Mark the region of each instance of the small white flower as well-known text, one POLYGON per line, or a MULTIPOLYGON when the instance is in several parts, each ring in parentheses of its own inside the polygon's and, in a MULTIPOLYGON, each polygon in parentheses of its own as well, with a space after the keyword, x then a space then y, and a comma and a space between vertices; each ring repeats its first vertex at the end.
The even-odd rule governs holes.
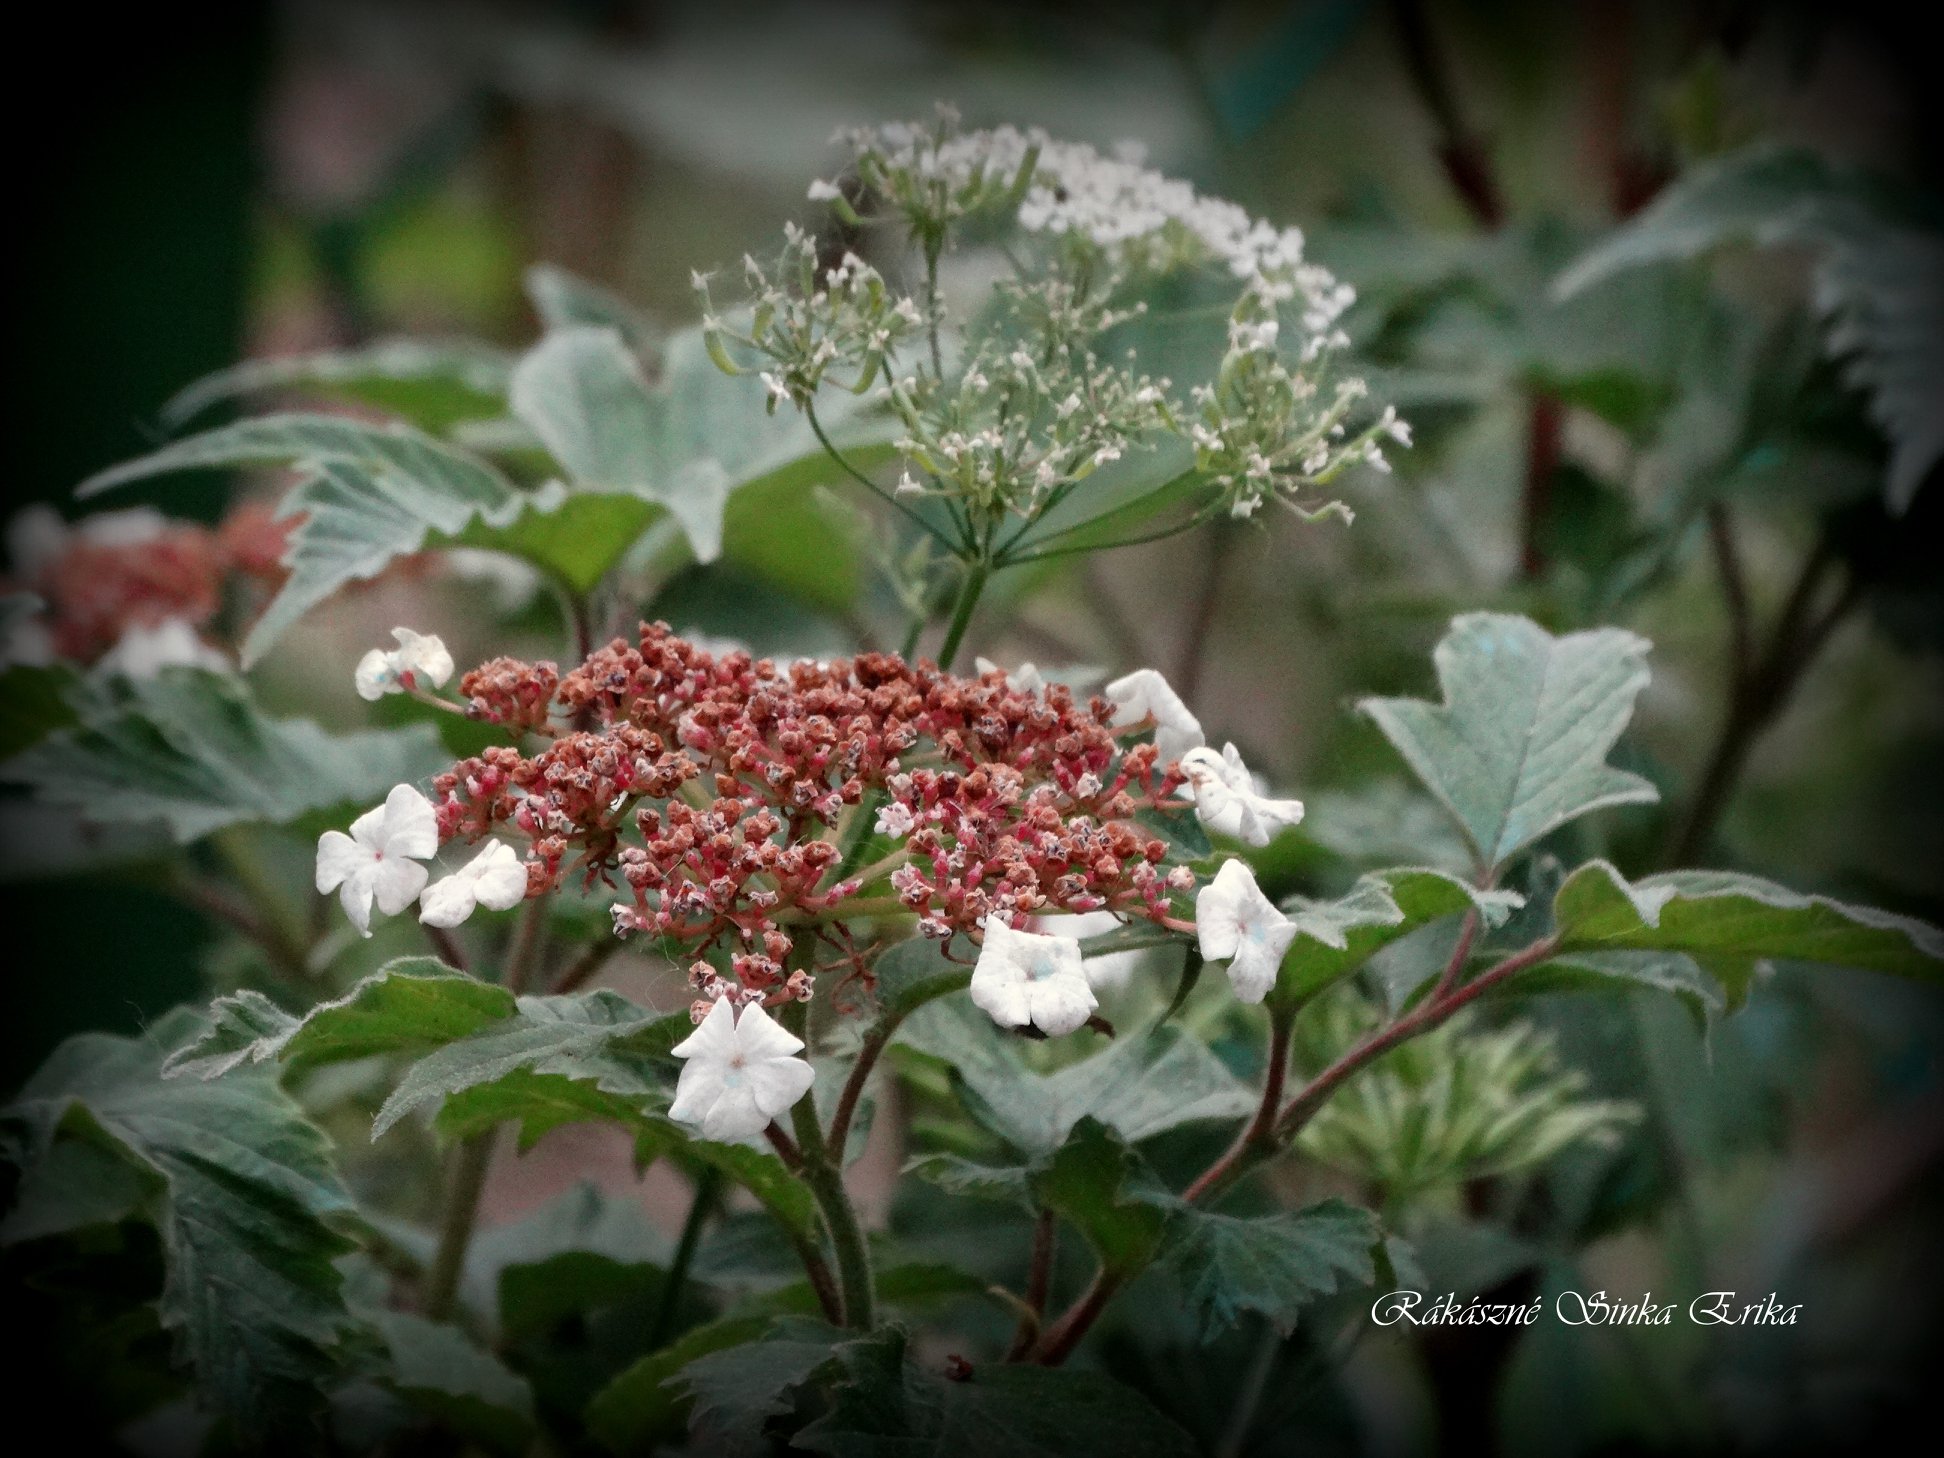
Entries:
POLYGON ((483 847, 465 866, 426 888, 421 898, 420 922, 435 927, 452 928, 466 921, 477 906, 506 911, 525 899, 528 881, 526 867, 512 847, 496 840, 483 847))
POLYGON ((841 192, 832 182, 822 179, 815 179, 808 185, 807 198, 811 201, 830 201, 841 197, 841 192))
POLYGON ((1211 882, 1197 894, 1196 913, 1199 947, 1204 958, 1210 961, 1229 961, 1228 974, 1237 998, 1246 1003, 1260 1003, 1274 987, 1283 957, 1297 933, 1297 924, 1286 917, 1262 894, 1248 865, 1239 859, 1231 859, 1223 865, 1211 882))
POLYGON ((986 922, 983 942, 970 983, 971 1001, 1002 1027, 1034 1026, 1050 1035, 1062 1035, 1082 1026, 1098 1004, 1087 976, 1078 940, 1069 936, 1040 935, 1015 930, 997 914, 986 922))
MULTIPOLYGON (((1052 917, 1035 917, 1029 925, 1034 932, 1053 935, 1064 933, 1073 939, 1080 940, 1112 932, 1125 924, 1111 911, 1104 909, 1090 912, 1052 917)), ((1144 958, 1144 952, 1135 950, 1110 953, 1085 959, 1083 966, 1089 985, 1097 991, 1117 990, 1125 986, 1144 958)))
POLYGON ((760 1005, 747 1006, 738 1016, 730 999, 719 997, 693 1033, 670 1051, 685 1060, 669 1117, 697 1128, 705 1139, 736 1142, 758 1136, 773 1118, 792 1107, 810 1088, 815 1074, 808 1062, 796 1056, 804 1047, 803 1042, 771 1019, 760 1005))
POLYGON ((186 666, 221 672, 230 669, 230 662, 222 652, 205 642, 185 619, 171 618, 151 626, 130 626, 99 662, 99 670, 135 679, 151 679, 165 667, 186 666))
POLYGON ((402 692, 410 688, 442 687, 454 672, 454 661, 440 638, 435 635, 422 635, 408 628, 396 627, 391 632, 399 647, 392 650, 373 649, 366 653, 355 669, 354 680, 358 694, 368 701, 375 701, 390 693, 402 692))
POLYGON ((1041 671, 1030 661, 1023 663, 1016 669, 1009 671, 1003 670, 992 660, 982 657, 975 657, 975 669, 980 676, 995 672, 1002 672, 1009 687, 1021 693, 1033 694, 1043 692, 1047 682, 1041 671))
POLYGON ((411 785, 395 785, 383 805, 365 813, 352 823, 349 834, 330 829, 319 838, 314 882, 320 894, 337 890, 347 916, 362 935, 369 936, 372 903, 387 916, 402 912, 425 886, 430 873, 419 862, 435 855, 438 845, 437 817, 430 802, 411 785))
POLYGON ((1204 744, 1201 724, 1159 672, 1141 668, 1110 683, 1103 689, 1104 697, 1118 706, 1113 726, 1125 728, 1151 720, 1155 726, 1155 741, 1163 762, 1182 758, 1188 751, 1204 744))
POLYGON ((1261 793, 1233 743, 1228 743, 1219 756, 1207 746, 1193 749, 1180 758, 1199 821, 1208 829, 1258 847, 1267 845, 1281 829, 1300 823, 1305 810, 1300 800, 1270 798, 1261 793))
POLYGON ((910 833, 915 823, 913 812, 907 805, 897 801, 889 801, 878 810, 874 827, 875 833, 901 839, 910 833))
POLYGON ((900 497, 910 497, 924 494, 924 487, 907 471, 903 471, 900 476, 899 480, 894 488, 894 495, 900 497))

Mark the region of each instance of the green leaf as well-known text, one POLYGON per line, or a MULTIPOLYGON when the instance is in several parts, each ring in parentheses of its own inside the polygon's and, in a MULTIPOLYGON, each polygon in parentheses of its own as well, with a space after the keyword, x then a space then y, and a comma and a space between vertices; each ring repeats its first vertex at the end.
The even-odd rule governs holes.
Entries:
POLYGON ((1240 1118, 1254 1109, 1255 1098, 1202 1042, 1172 1025, 1116 1039, 1105 1051, 1046 1076, 1028 1070, 1020 1055, 1021 1039, 1001 1030, 963 998, 931 1002, 910 1017, 899 1035, 902 1045, 946 1063, 969 1113, 1024 1154, 1041 1155, 1057 1150, 1080 1120, 1092 1114, 1127 1141, 1137 1142, 1191 1122, 1240 1118))
POLYGON ((534 1432, 533 1397, 528 1384, 455 1328, 404 1312, 379 1311, 370 1316, 387 1349, 389 1363, 378 1373, 381 1382, 435 1422, 441 1431, 457 1434, 498 1452, 523 1452, 534 1432))
POLYGON ((1145 1268, 1154 1253, 1168 1216, 1160 1206, 1170 1196, 1140 1156, 1098 1118, 1082 1119, 1063 1145, 1030 1177, 1037 1203, 1063 1216, 1084 1234, 1106 1272, 1130 1276, 1145 1268))
POLYGON ((1815 305, 1827 320, 1825 347, 1831 356, 1848 356, 1851 379, 1870 394, 1872 410, 1894 447, 1885 489, 1893 510, 1902 511, 1944 451, 1944 424, 1935 405, 1944 386, 1944 235, 1921 207, 1907 204, 1878 181, 1798 148, 1764 145, 1712 161, 1674 182, 1652 204, 1561 273, 1553 288, 1559 297, 1574 296, 1619 273, 1660 261, 1692 258, 1726 244, 1744 242, 1762 247, 1795 244, 1823 250, 1815 278, 1815 305))
POLYGON ((696 1450, 729 1458, 773 1452, 764 1430, 766 1422, 791 1410, 791 1392, 831 1359, 833 1347, 845 1334, 825 1323, 808 1317, 778 1318, 762 1340, 710 1352, 681 1367, 678 1383, 688 1403, 690 1436, 696 1450))
POLYGON ((285 464, 304 478, 283 500, 280 517, 305 516, 291 537, 284 561, 289 573, 281 590, 247 635, 241 654, 245 667, 255 662, 293 622, 346 584, 374 577, 399 557, 421 550, 430 534, 457 535, 476 519, 501 524, 518 515, 530 498, 489 464, 406 425, 371 425, 344 417, 273 413, 183 439, 92 477, 78 489, 84 497, 138 480, 189 469, 285 464))
POLYGON ((902 1019, 926 1003, 969 986, 972 968, 947 958, 945 945, 928 937, 912 936, 892 946, 880 955, 872 968, 881 1017, 902 1019))
POLYGON ((607 1306, 643 1289, 659 1291, 669 1244, 636 1199, 609 1195, 585 1181, 530 1216, 477 1235, 468 1254, 466 1274, 468 1305, 477 1311, 497 1311, 499 1330, 509 1339, 544 1332, 566 1317, 607 1306))
POLYGON ((498 525, 477 519, 454 539, 456 545, 506 553, 537 566, 576 593, 587 594, 617 565, 660 513, 654 504, 631 496, 570 494, 558 489, 543 488, 529 495, 520 514, 498 525))
POLYGON ((949 1153, 929 1153, 914 1156, 905 1163, 902 1173, 913 1175, 951 1194, 1013 1205, 1028 1210, 1033 1209, 1033 1194, 1028 1168, 1016 1165, 990 1165, 949 1153))
MULTIPOLYGON (((354 1247, 332 1225, 351 1215, 351 1202, 330 1165, 327 1141, 265 1072, 251 1070, 215 1083, 162 1081, 159 1067, 167 1051, 199 1032, 199 1020, 180 1012, 156 1025, 145 1040, 86 1034, 63 1043, 30 1081, 4 1121, 23 1133, 22 1204, 32 1208, 35 1185, 48 1174, 69 1176, 55 1151, 78 1140, 139 1171, 153 1193, 144 1208, 161 1236, 165 1273, 159 1309, 209 1402, 250 1434, 261 1434, 317 1408, 321 1387, 336 1370, 334 1351, 350 1322, 334 1260, 354 1247)), ((47 1230, 45 1218, 39 1231, 11 1229, 9 1241, 47 1230)))
POLYGON ((526 291, 537 315, 549 331, 593 327, 617 331, 632 351, 647 358, 663 338, 661 329, 647 316, 613 292, 554 265, 544 263, 528 268, 524 280, 526 291))
POLYGON ((469 340, 436 342, 401 338, 377 341, 361 347, 246 361, 207 376, 179 392, 161 409, 162 422, 173 431, 215 404, 269 391, 313 394, 367 405, 408 420, 425 429, 440 432, 458 421, 498 415, 503 409, 512 362, 505 351, 469 340))
POLYGON ((1599 629, 1556 638, 1523 617, 1480 613, 1457 617, 1434 653, 1444 704, 1405 699, 1370 699, 1361 706, 1461 827, 1483 870, 1492 870, 1558 826, 1600 807, 1654 801, 1658 794, 1647 780, 1607 765, 1605 757, 1631 718, 1634 700, 1648 681, 1646 640, 1619 629, 1599 629))
POLYGON ((0 766, 0 778, 29 787, 41 802, 71 808, 88 823, 107 826, 159 821, 177 842, 186 843, 228 826, 249 823, 285 824, 313 811, 379 799, 392 785, 417 779, 450 762, 432 726, 331 735, 306 719, 269 719, 258 709, 245 681, 227 674, 177 666, 148 679, 119 680, 98 700, 80 705, 81 724, 58 732, 0 766))
POLYGON ((1652 951, 1681 953, 1693 958, 1722 984, 1731 1008, 1742 1003, 1759 964, 1771 959, 1786 959, 1871 970, 1933 982, 1944 980, 1944 932, 1926 923, 1871 908, 1853 906, 1824 896, 1799 894, 1754 877, 1725 872, 1679 871, 1629 883, 1608 863, 1597 860, 1577 869, 1555 895, 1555 921, 1562 952, 1652 951))
POLYGON ((1342 897, 1326 902, 1292 897, 1282 905, 1300 929, 1283 962, 1274 996, 1279 1003, 1292 1005, 1303 1002, 1360 967, 1385 946, 1433 922, 1474 909, 1487 929, 1502 924, 1524 901, 1516 892, 1480 889, 1460 877, 1428 868, 1407 868, 1365 874, 1342 897))
POLYGON ((1372 1252, 1383 1234, 1375 1217, 1369 1212, 1334 1199, 1295 1212, 1249 1217, 1228 1216, 1183 1205, 1171 1216, 1161 1250, 1160 1263, 1178 1279, 1205 1341, 1212 1341, 1249 1311, 1261 1314, 1285 1336, 1292 1332, 1304 1308, 1344 1286, 1370 1283, 1375 1276, 1372 1252))
POLYGON ((299 1069, 383 1054, 424 1052, 467 1037, 488 1024, 514 1016, 517 1007, 512 993, 454 970, 431 956, 393 960, 337 1000, 318 1005, 301 1019, 290 1016, 260 994, 248 989, 218 1000, 210 1010, 211 1024, 205 1033, 173 1054, 162 1067, 164 1076, 217 1077, 237 1067, 277 1059, 299 1069))
POLYGON ((771 1318, 761 1316, 728 1316, 689 1330, 667 1346, 643 1358, 617 1375, 593 1398, 586 1411, 587 1428, 600 1443, 617 1454, 643 1453, 680 1435, 690 1405, 687 1395, 670 1381, 688 1365, 707 1354, 750 1344, 763 1332, 771 1318))
POLYGON ((923 1455, 929 1458, 1182 1458, 1197 1451, 1188 1434, 1153 1408, 1141 1395, 1100 1375, 1024 1364, 983 1363, 957 1381, 912 1357, 903 1330, 889 1327, 831 1348, 829 1373, 808 1373, 811 1381, 837 1379, 828 1396, 828 1410, 791 1439, 791 1447, 841 1458, 865 1458, 869 1455, 923 1455))
POLYGON ((647 1060, 629 1058, 614 1046, 650 1028, 658 1018, 612 991, 598 989, 581 994, 520 997, 515 1015, 493 1021, 471 1035, 448 1043, 413 1065, 379 1111, 372 1130, 375 1140, 413 1110, 498 1084, 509 1078, 524 1081, 530 1075, 551 1076, 577 1083, 591 1083, 598 1092, 619 1096, 619 1107, 639 1110, 663 1086, 647 1060))

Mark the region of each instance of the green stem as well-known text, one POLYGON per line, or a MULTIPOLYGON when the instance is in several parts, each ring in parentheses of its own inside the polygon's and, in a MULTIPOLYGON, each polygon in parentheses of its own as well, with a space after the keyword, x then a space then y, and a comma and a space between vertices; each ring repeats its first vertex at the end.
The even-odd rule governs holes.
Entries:
POLYGON ((971 618, 989 577, 990 567, 985 560, 975 560, 967 564, 967 574, 960 592, 938 656, 939 667, 950 672, 971 618))
POLYGON ((813 1100, 806 1097, 797 1102, 791 1114, 803 1163, 801 1175, 819 1205, 837 1266, 843 1325, 866 1331, 875 1324, 875 1299, 873 1275, 866 1239, 842 1179, 840 1154, 834 1162, 819 1128, 813 1100))
POLYGON ((648 1348, 656 1351, 669 1339, 679 1302, 702 1230, 718 1203, 723 1179, 721 1172, 713 1166, 705 1166, 697 1176, 688 1213, 659 1296, 648 1348))

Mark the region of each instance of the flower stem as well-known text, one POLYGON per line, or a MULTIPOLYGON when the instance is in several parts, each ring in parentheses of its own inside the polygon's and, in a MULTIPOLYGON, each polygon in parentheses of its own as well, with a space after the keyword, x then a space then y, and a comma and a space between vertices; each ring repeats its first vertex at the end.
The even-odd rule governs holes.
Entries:
POLYGON ((813 1100, 806 1096, 796 1104, 792 1116, 802 1160, 801 1177, 806 1182, 822 1213, 837 1268, 843 1325, 866 1331, 875 1324, 875 1295, 872 1269, 864 1234, 842 1180, 841 1151, 834 1161, 819 1128, 813 1100))
POLYGON ((938 655, 939 666, 947 672, 951 670, 973 613, 986 585, 990 571, 989 564, 982 560, 973 560, 967 564, 967 572, 938 655))
POLYGON ((671 1333, 679 1302, 702 1230, 718 1204, 722 1186, 722 1173, 713 1166, 705 1166, 696 1177, 689 1210, 659 1296, 651 1330, 649 1350, 659 1350, 671 1333))

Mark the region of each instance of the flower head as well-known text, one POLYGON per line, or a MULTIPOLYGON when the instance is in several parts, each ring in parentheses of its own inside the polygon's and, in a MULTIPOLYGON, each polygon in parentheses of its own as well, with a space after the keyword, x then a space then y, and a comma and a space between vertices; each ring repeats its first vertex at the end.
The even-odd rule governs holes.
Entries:
POLYGON ((511 846, 501 841, 488 842, 465 866, 426 888, 421 898, 420 922, 434 927, 449 928, 462 924, 478 906, 504 911, 518 905, 526 896, 529 879, 525 865, 511 846))
POLYGON ((325 831, 318 843, 315 886, 321 894, 337 890, 347 916, 362 935, 369 936, 372 904, 387 916, 402 912, 426 885, 429 873, 419 862, 435 855, 439 842, 437 818, 430 802, 412 786, 401 784, 394 787, 383 804, 354 820, 348 834, 334 830, 325 831))
POLYGON ((758 1135, 772 1119, 794 1105, 810 1088, 815 1074, 808 1062, 796 1056, 804 1047, 803 1041, 775 1023, 758 1003, 744 1007, 738 1016, 732 997, 718 998, 692 1034, 670 1051, 685 1062, 669 1114, 672 1119, 698 1128, 705 1139, 739 1141, 758 1135))
POLYGON ((1117 707, 1113 722, 1116 727, 1131 727, 1151 720, 1155 727, 1155 742, 1163 761, 1179 759, 1205 742, 1199 721, 1158 671, 1141 668, 1107 684, 1102 693, 1117 707))
POLYGON ((372 649, 363 656, 355 671, 354 679, 358 694, 367 701, 376 701, 386 695, 424 686, 442 687, 454 672, 454 662, 441 639, 435 635, 422 635, 408 628, 398 627, 391 631, 399 647, 392 650, 372 649))
POLYGON ((1197 894, 1196 915, 1200 951, 1207 961, 1229 961, 1228 975, 1238 999, 1248 1003, 1261 1003, 1276 982, 1282 960, 1299 928, 1263 895, 1248 865, 1236 858, 1226 862, 1211 882, 1197 894))
POLYGON ((1212 831, 1258 847, 1267 845, 1280 830, 1300 823, 1305 810, 1301 800, 1275 799, 1261 794, 1235 746, 1229 742, 1219 756, 1208 747, 1198 747, 1181 756, 1181 767, 1200 822, 1212 831))
POLYGON ((1072 1031, 1084 1024, 1098 1003, 1086 975, 1079 943, 1075 938, 1016 931, 997 915, 986 923, 983 943, 970 984, 971 1001, 1003 1027, 1033 1026, 1055 1037, 1072 1031))

